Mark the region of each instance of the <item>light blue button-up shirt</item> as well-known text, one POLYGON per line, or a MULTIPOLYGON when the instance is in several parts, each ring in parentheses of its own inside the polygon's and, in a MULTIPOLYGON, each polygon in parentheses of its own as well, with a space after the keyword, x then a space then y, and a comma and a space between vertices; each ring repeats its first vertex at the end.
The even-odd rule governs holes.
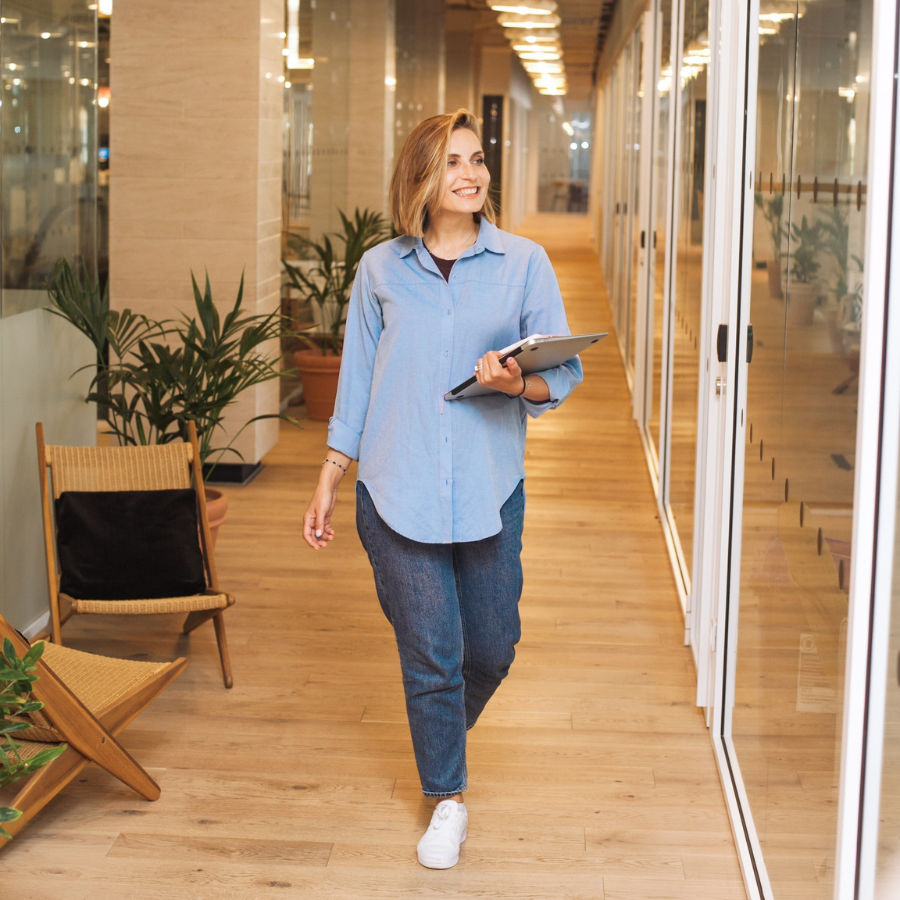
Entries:
POLYGON ((501 531, 500 509, 524 475, 526 413, 534 417, 558 406, 584 378, 579 358, 540 373, 549 386, 551 400, 539 403, 497 394, 444 402, 442 395, 472 375, 475 363, 488 350, 498 350, 534 333, 557 335, 570 334, 556 277, 544 249, 531 241, 499 230, 483 218, 476 243, 460 256, 446 282, 420 238, 404 236, 369 249, 360 262, 349 305, 336 404, 328 429, 328 446, 359 461, 358 476, 366 486, 382 519, 399 534, 425 544, 481 540, 501 531))

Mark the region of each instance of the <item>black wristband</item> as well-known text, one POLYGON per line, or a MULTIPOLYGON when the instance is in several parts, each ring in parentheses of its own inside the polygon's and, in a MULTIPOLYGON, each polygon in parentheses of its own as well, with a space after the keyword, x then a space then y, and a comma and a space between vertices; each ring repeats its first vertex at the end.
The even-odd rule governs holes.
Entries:
POLYGON ((513 396, 520 397, 524 394, 528 386, 526 377, 523 373, 522 377, 523 379, 523 387, 519 394, 513 396))

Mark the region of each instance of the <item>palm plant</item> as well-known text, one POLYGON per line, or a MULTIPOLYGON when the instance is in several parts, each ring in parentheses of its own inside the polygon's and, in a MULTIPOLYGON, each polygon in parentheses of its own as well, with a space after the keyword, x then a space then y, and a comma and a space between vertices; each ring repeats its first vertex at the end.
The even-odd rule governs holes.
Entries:
POLYGON ((342 329, 346 322, 346 312, 359 263, 364 253, 391 236, 391 229, 382 214, 366 209, 362 211, 356 209, 352 218, 347 217, 342 210, 338 211, 342 221, 343 233, 323 236, 320 243, 304 239, 304 246, 314 254, 315 265, 306 271, 296 268, 283 259, 284 266, 289 278, 302 295, 318 308, 325 332, 318 338, 336 355, 340 355, 342 347, 342 329), (342 249, 332 238, 343 241, 342 249))
POLYGON ((773 259, 776 269, 781 270, 782 264, 782 238, 784 233, 782 223, 784 208, 784 195, 776 193, 766 201, 761 191, 757 191, 754 198, 756 206, 760 209, 767 224, 773 247, 773 259))
MULTIPOLYGON (((20 752, 23 746, 15 741, 13 735, 32 727, 26 717, 43 708, 43 704, 33 698, 31 691, 33 683, 39 679, 34 673, 44 649, 43 641, 35 643, 22 658, 18 657, 10 640, 5 638, 0 656, 0 790, 30 775, 55 759, 66 750, 66 745, 51 746, 24 760, 20 752)), ((12 839, 10 834, 1 826, 16 821, 21 815, 21 811, 8 806, 0 806, 0 838, 12 839)))
POLYGON ((796 283, 805 284, 812 283, 820 267, 818 257, 822 248, 821 227, 818 222, 810 223, 804 214, 799 225, 795 222, 790 225, 791 253, 791 261, 790 270, 792 278, 796 283))
MULTIPOLYGON (((233 308, 222 318, 212 298, 208 275, 202 293, 192 272, 195 316, 183 315, 181 321, 157 321, 128 310, 110 310, 108 292, 91 279, 76 272, 65 260, 61 260, 48 287, 51 303, 49 311, 66 319, 93 342, 99 363, 86 401, 98 403, 120 444, 139 445, 188 439, 188 421, 196 423, 202 463, 213 454, 240 453, 229 445, 221 449, 212 445, 229 406, 247 389, 281 376, 274 362, 260 351, 267 343, 280 339, 283 331, 280 314, 249 315, 242 309, 243 275, 233 308)), ((275 413, 252 417, 240 430, 263 418, 286 418, 275 413)))
POLYGON ((838 276, 832 289, 832 293, 839 304, 851 293, 849 283, 851 259, 854 262, 859 272, 863 272, 864 265, 861 258, 849 253, 850 228, 848 215, 838 207, 834 207, 821 215, 819 224, 823 238, 822 247, 833 259, 838 271, 838 276))

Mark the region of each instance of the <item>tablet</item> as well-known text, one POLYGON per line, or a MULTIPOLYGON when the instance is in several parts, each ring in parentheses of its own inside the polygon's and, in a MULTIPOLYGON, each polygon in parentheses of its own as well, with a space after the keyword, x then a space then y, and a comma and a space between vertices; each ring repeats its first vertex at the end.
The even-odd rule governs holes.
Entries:
MULTIPOLYGON (((525 375, 547 370, 563 364, 609 335, 606 333, 592 333, 588 334, 556 336, 532 335, 500 351, 501 364, 511 357, 516 357, 517 362, 525 375)), ((457 400, 497 393, 479 383, 474 375, 443 395, 445 400, 457 400)))

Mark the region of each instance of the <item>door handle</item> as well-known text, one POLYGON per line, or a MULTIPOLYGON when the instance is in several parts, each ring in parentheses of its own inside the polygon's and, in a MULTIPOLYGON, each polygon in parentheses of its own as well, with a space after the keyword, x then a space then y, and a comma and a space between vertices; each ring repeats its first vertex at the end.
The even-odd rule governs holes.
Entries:
POLYGON ((716 344, 717 348, 717 356, 718 362, 723 363, 727 362, 728 332, 728 328, 727 324, 720 324, 718 327, 716 344))

